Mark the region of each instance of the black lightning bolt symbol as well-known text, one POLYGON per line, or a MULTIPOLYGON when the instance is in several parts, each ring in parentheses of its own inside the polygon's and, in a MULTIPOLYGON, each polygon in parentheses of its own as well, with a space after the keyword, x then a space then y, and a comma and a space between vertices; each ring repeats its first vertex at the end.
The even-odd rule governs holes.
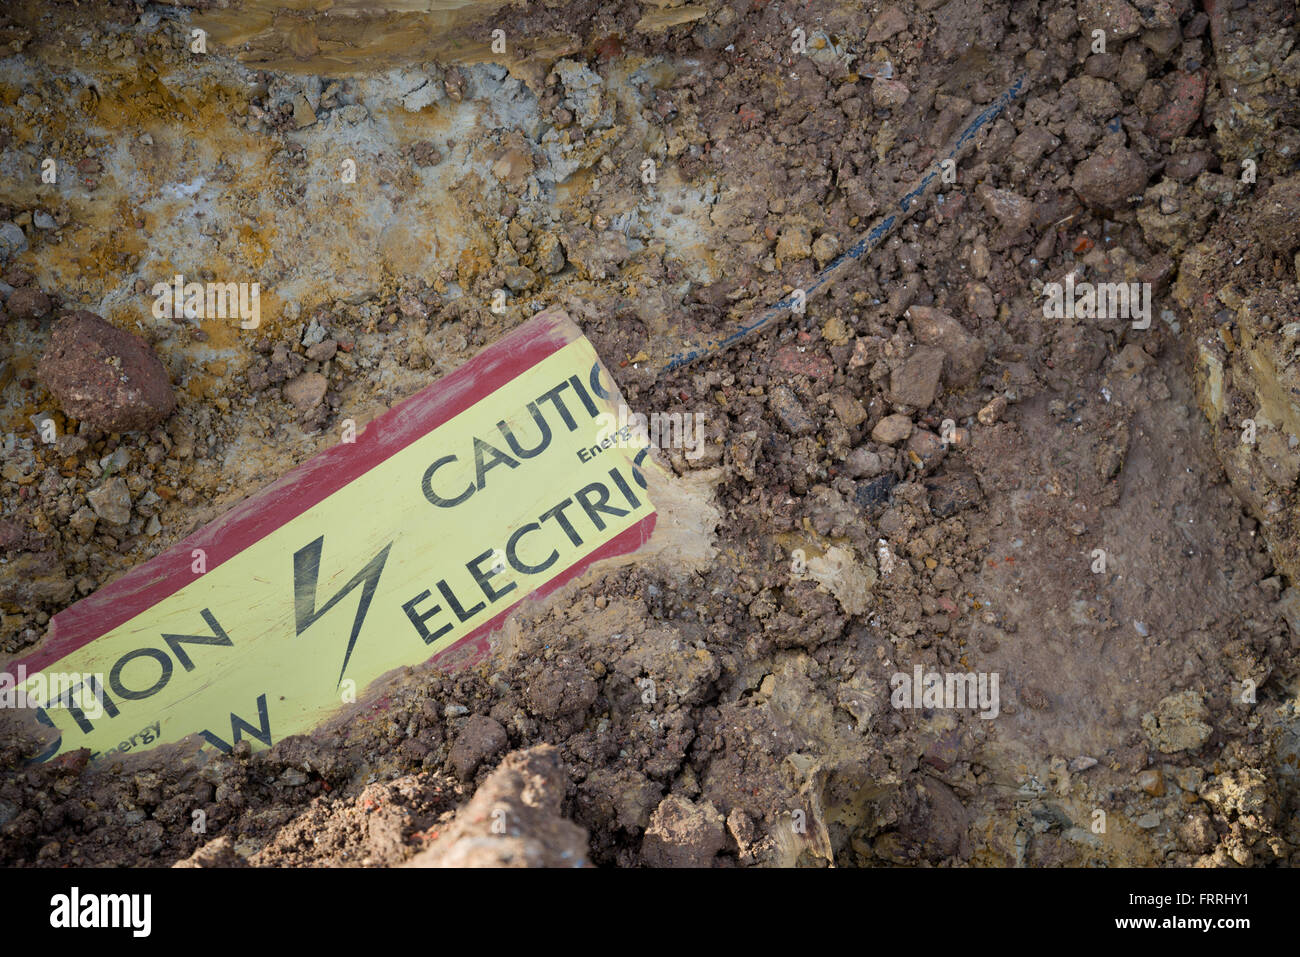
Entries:
POLYGON ((393 542, 385 546, 379 553, 321 608, 316 608, 317 583, 324 539, 323 535, 294 554, 294 588, 296 635, 300 635, 318 619, 359 585, 363 587, 339 677, 340 686, 393 542))

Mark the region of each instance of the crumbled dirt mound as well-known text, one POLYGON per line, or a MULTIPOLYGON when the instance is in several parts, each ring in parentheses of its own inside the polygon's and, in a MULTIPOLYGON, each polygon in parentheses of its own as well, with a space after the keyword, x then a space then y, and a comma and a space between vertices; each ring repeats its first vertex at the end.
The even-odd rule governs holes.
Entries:
POLYGON ((484 6, 426 15, 376 8, 373 18, 270 16, 274 3, 221 9, 66 3, 0 13, 0 241, 6 309, 0 327, 0 650, 15 654, 39 642, 50 615, 149 558, 334 440, 344 418, 363 424, 550 303, 578 319, 636 410, 705 414, 705 454, 663 453, 681 483, 709 494, 690 551, 605 570, 514 616, 490 659, 448 674, 413 668, 357 714, 264 751, 139 753, 88 768, 83 757, 26 767, 32 744, 18 729, 0 742, 0 861, 12 865, 340 865, 593 863, 599 865, 1262 865, 1298 862, 1296 663, 1300 637, 1297 411, 1297 85, 1294 3, 906 0, 882 6, 704 1, 684 8, 584 2, 539 10, 484 6), (60 406, 36 371, 56 318, 84 308, 145 339, 174 383, 177 409, 148 431, 106 433, 60 406), (661 372, 662 344, 708 336, 808 282, 916 180, 968 119, 1025 72, 1029 87, 956 168, 956 178, 848 276, 778 329, 675 373, 661 372), (259 328, 228 318, 157 317, 152 287, 177 275, 263 284, 259 328), (1148 329, 1126 316, 1045 315, 1044 302, 1068 274, 1075 283, 1151 283, 1148 329), (997 676, 996 706, 898 706, 915 670, 997 676), (41 160, 60 157, 59 187, 40 183, 41 160), (209 29, 211 54, 191 52, 191 27, 209 29), (508 53, 493 57, 484 38, 504 29, 508 53))

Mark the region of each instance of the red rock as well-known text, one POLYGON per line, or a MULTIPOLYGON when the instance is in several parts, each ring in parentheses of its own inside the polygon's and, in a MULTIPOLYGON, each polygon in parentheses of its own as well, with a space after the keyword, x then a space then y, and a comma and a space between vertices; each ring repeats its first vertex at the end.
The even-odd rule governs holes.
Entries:
POLYGON ((1149 132, 1158 139, 1168 141, 1185 135, 1200 115, 1206 93, 1207 75, 1204 70, 1189 74, 1179 74, 1172 85, 1166 105, 1153 116, 1148 127, 1149 132))
POLYGON ((834 371, 832 364, 828 356, 817 352, 800 350, 796 345, 786 345, 776 351, 774 358, 777 367, 792 375, 807 375, 814 379, 832 376, 834 371))
POLYGON ((106 432, 146 431, 159 424, 174 410, 176 403, 166 368, 148 343, 135 334, 116 328, 94 313, 79 310, 58 320, 52 328, 50 342, 38 366, 38 375, 68 415, 106 432))

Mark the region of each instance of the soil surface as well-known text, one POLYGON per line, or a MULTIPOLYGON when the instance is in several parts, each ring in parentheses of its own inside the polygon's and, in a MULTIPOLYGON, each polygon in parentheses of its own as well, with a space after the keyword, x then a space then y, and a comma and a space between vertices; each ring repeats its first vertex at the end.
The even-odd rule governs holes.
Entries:
POLYGON ((704 415, 703 454, 661 450, 676 487, 672 545, 596 573, 513 615, 488 659, 449 673, 413 667, 344 719, 266 750, 152 752, 28 765, 34 739, 16 725, 0 736, 0 862, 13 866, 641 866, 1267 866, 1300 863, 1298 531, 1300 136, 1295 4, 1274 0, 957 0, 490 4, 417 14, 405 2, 317 12, 265 1, 23 3, 0 12, 0 654, 29 652, 57 612, 156 554, 358 427, 551 304, 578 320, 636 411, 704 415), (1025 74, 1028 88, 977 140, 942 187, 870 257, 777 328, 673 373, 663 369, 674 343, 710 337, 809 282, 911 186, 971 117, 1025 74), (156 317, 152 287, 179 274, 201 281, 261 283, 261 322, 156 317), (1149 328, 1126 316, 1049 318, 1043 303, 1068 274, 1074 282, 1150 283, 1149 328), (900 706, 916 668, 998 682, 984 707, 900 706), (149 386, 82 396, 78 363, 97 349, 127 354, 149 386))

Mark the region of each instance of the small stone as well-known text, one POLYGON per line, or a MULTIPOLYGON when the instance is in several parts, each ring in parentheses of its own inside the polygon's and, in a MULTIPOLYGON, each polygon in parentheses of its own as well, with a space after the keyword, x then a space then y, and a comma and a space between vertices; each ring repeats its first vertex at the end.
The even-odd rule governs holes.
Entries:
POLYGON ((866 37, 866 43, 876 43, 884 41, 907 29, 908 23, 906 15, 895 6, 888 6, 874 20, 866 37))
POLYGON ((984 497, 977 478, 973 472, 967 471, 945 472, 945 473, 925 480, 925 486, 929 493, 930 512, 937 518, 943 519, 963 510, 978 505, 984 497))
POLYGON ((0 261, 6 261, 26 250, 29 244, 22 229, 13 222, 0 223, 0 261))
POLYGON ((1090 756, 1077 756, 1068 764, 1068 770, 1073 773, 1078 773, 1090 769, 1098 764, 1098 760, 1090 756))
POLYGON ((40 289, 34 286, 29 286, 13 290, 6 304, 6 308, 11 316, 16 319, 39 319, 48 314, 51 308, 51 300, 40 289))
POLYGON ((131 519, 131 497, 125 481, 122 477, 115 477, 87 494, 87 502, 99 518, 111 524, 124 525, 131 519))
POLYGON ((296 128, 301 129, 315 124, 317 120, 316 114, 306 97, 299 93, 293 100, 293 118, 296 128))
POLYGON ((854 344, 854 350, 848 364, 850 369, 860 368, 871 362, 879 353, 880 341, 879 337, 863 337, 857 339, 854 344))
POLYGON ((769 394, 769 406, 787 431, 796 436, 810 434, 816 430, 816 423, 804 408, 792 391, 786 386, 776 386, 769 394))
POLYGON ((532 270, 522 265, 516 265, 507 268, 504 273, 504 282, 507 287, 516 292, 523 291, 535 284, 536 278, 532 270))
POLYGON ((887 472, 872 480, 858 483, 854 493, 854 500, 862 508, 867 510, 874 518, 888 503, 893 490, 897 483, 897 477, 891 472, 887 472))
POLYGON ((56 222, 53 216, 44 210, 38 210, 33 213, 33 223, 36 228, 43 230, 50 230, 56 228, 56 222))
POLYGON ((105 432, 148 431, 163 421, 174 409, 176 404, 167 370, 149 344, 133 333, 117 328, 91 312, 78 311, 57 321, 52 328, 49 344, 38 366, 38 374, 67 414, 105 432))
POLYGON ((1180 182, 1189 182, 1194 180, 1203 172, 1209 169, 1214 160, 1214 154, 1207 150, 1195 150, 1185 153, 1180 153, 1170 157, 1165 166, 1165 175, 1180 182))
POLYGON ((68 527, 76 537, 84 541, 90 538, 98 521, 98 517, 90 506, 81 506, 68 520, 68 527))
POLYGON ((846 428, 855 428, 868 418, 868 412, 859 399, 843 389, 837 389, 830 394, 829 403, 832 409, 846 428))
POLYGON ((564 249, 559 238, 554 233, 543 233, 537 239, 535 245, 534 260, 536 267, 549 275, 553 275, 563 269, 566 261, 564 249))
POLYGON ((928 408, 937 396, 945 358, 943 351, 934 347, 918 346, 900 367, 895 368, 891 377, 891 400, 897 403, 923 409, 928 408))
POLYGON ((474 715, 467 719, 452 747, 449 758, 455 772, 462 781, 469 780, 482 762, 503 750, 508 742, 507 734, 501 724, 494 719, 484 715, 474 715))
POLYGON ((1165 790, 1162 772, 1157 769, 1149 769, 1138 773, 1138 785, 1148 794, 1158 797, 1164 795, 1165 790))
POLYGON ((977 412, 977 419, 982 425, 991 426, 999 420, 1007 407, 1008 401, 1005 395, 998 395, 977 412))
POLYGON ((1178 73, 1170 88, 1165 104, 1151 119, 1148 125, 1148 132, 1160 140, 1169 141, 1186 135, 1201 114, 1207 87, 1207 72, 1203 70, 1193 73, 1178 73))
POLYGON ((985 347, 982 341, 971 334, 952 316, 936 308, 921 306, 911 306, 907 313, 914 334, 920 344, 940 348, 946 357, 945 370, 949 384, 955 388, 971 384, 977 377, 985 359, 985 347))
POLYGON ((329 339, 316 343, 306 350, 306 355, 309 360, 319 362, 324 362, 334 357, 337 351, 337 341, 332 339, 329 339))
POLYGON ((327 379, 321 373, 305 373, 285 383, 282 389, 284 399, 292 405, 300 414, 308 412, 323 401, 328 385, 327 379))
POLYGON ((844 470, 850 478, 874 477, 883 471, 883 464, 880 456, 865 446, 861 446, 851 451, 844 461, 844 470))
POLYGON ((912 420, 908 416, 901 414, 893 414, 883 418, 877 423, 872 432, 872 438, 877 442, 887 445, 893 445, 904 440, 910 436, 914 427, 912 420))
POLYGON ((1012 144, 1010 151, 1011 157, 1026 167, 1033 167, 1043 155, 1056 149, 1060 144, 1060 140, 1044 127, 1034 126, 1024 130, 1012 144))
POLYGON ((812 254, 811 241, 811 232, 805 227, 797 226, 784 229, 777 241, 775 253, 776 257, 784 262, 792 262, 808 258, 812 254))
POLYGON ((931 431, 918 428, 908 439, 905 448, 909 455, 915 457, 914 461, 919 460, 920 465, 927 470, 931 470, 941 462, 946 453, 946 449, 940 437, 931 431))
POLYGON ((910 97, 910 92, 906 83, 898 80, 882 78, 875 78, 872 82, 870 90, 872 101, 879 107, 891 109, 904 105, 910 97))
POLYGON ((976 196, 986 210, 1011 232, 1019 232, 1028 228, 1033 218, 1034 205, 1026 198, 1016 193, 1006 190, 993 188, 986 184, 980 184, 976 189, 976 196))
POLYGON ((1127 148, 1111 145, 1094 153, 1076 166, 1071 186, 1085 204, 1105 209, 1117 209, 1126 206, 1129 199, 1142 193, 1149 177, 1146 165, 1139 155, 1127 148))
POLYGON ((812 247, 812 255, 820 266, 832 260, 838 252, 839 244, 837 239, 833 235, 824 233, 816 241, 812 247))

